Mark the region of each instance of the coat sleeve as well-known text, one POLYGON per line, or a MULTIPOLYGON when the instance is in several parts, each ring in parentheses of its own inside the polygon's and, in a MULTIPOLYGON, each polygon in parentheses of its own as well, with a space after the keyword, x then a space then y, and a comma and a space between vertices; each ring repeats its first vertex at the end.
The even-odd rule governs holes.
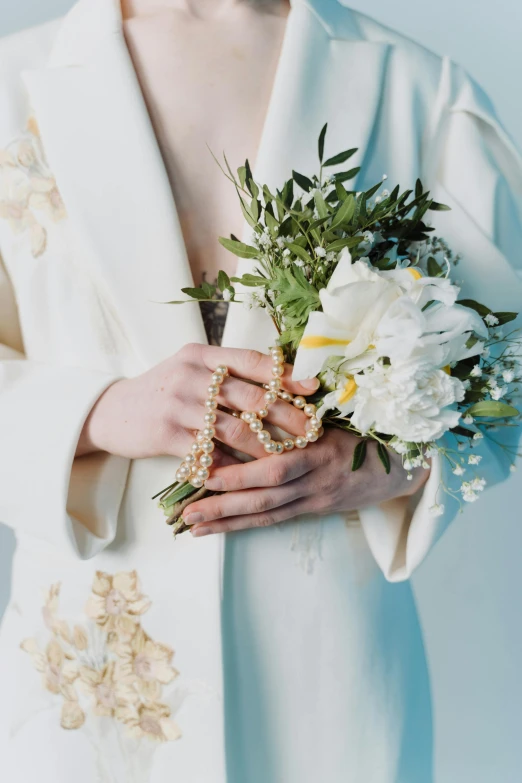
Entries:
MULTIPOLYGON (((522 157, 500 123, 488 98, 483 91, 462 68, 446 58, 442 61, 439 87, 424 138, 422 169, 423 184, 431 190, 435 199, 451 207, 451 211, 434 213, 436 233, 444 238, 453 250, 462 256, 457 271, 463 297, 476 299, 497 311, 522 311, 522 157)), ((407 500, 403 498, 360 510, 360 518, 370 547, 386 578, 392 582, 408 579, 459 511, 460 504, 441 490, 441 484, 456 487, 456 478, 451 473, 447 461, 436 457, 428 480, 420 496, 407 500), (442 516, 435 516, 429 511, 437 503, 445 506, 442 516)), ((480 473, 489 486, 508 478, 512 460, 501 447, 486 439, 477 452, 482 458, 480 473)), ((516 449, 520 438, 520 428, 511 428, 495 433, 495 439, 512 450, 516 449)))
POLYGON ((74 459, 77 444, 84 422, 96 399, 117 378, 107 373, 79 367, 56 366, 25 359, 14 292, 0 258, 0 520, 14 529, 17 534, 34 537, 77 557, 90 558, 109 544, 115 536, 119 509, 128 471, 128 460, 107 454, 93 454, 74 459))

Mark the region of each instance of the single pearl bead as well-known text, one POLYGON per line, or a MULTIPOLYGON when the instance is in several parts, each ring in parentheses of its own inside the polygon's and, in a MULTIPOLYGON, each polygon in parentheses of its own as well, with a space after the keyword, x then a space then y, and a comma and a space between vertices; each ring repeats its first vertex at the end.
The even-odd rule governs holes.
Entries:
POLYGON ((292 402, 293 400, 293 395, 285 391, 281 391, 279 395, 281 399, 288 402, 292 402))
POLYGON ((284 445, 285 450, 289 451, 293 449, 295 445, 293 439, 289 438, 285 438, 283 442, 283 447, 284 445))
POLYGON ((179 470, 176 473, 176 480, 179 482, 184 482, 186 477, 187 476, 183 475, 179 470))
POLYGON ((263 425, 261 421, 258 419, 254 419, 250 424, 250 430, 254 432, 259 432, 263 429, 263 425))
POLYGON ((302 449, 306 447, 308 443, 306 437, 305 437, 300 436, 295 439, 295 446, 298 448, 302 449))
POLYGON ((276 446, 275 453, 277 454, 281 454, 285 451, 283 443, 279 442, 276 442, 276 446))
POLYGON ((200 467, 197 471, 196 476, 204 480, 208 479, 209 475, 209 470, 203 467, 200 467))
POLYGON ((262 430, 258 432, 257 437, 260 442, 264 444, 270 442, 271 438, 271 436, 269 432, 265 430, 262 430))
POLYGON ((199 465, 195 464, 190 467, 190 474, 193 475, 197 475, 198 467, 198 466, 199 465))
POLYGON ((208 454, 202 454, 200 458, 199 459, 199 463, 201 467, 208 468, 212 465, 213 461, 212 455, 208 454))
POLYGON ((204 419, 205 423, 210 425, 214 424, 217 418, 217 414, 213 411, 207 411, 204 416, 204 419))
POLYGON ((270 440, 270 441, 264 444, 264 448, 267 453, 274 453, 276 452, 277 444, 272 440, 270 440))
POLYGON ((316 411, 316 406, 310 403, 309 403, 304 406, 303 411, 305 415, 310 417, 315 415, 316 411))
POLYGON ((198 442, 194 442, 191 447, 191 452, 196 455, 200 453, 201 450, 200 445, 198 442))
POLYGON ((215 446, 213 442, 211 441, 204 441, 201 445, 201 449, 204 453, 208 454, 212 452, 214 450, 215 446))
POLYGON ((184 459, 184 463, 189 466, 195 464, 196 460, 196 456, 192 453, 187 455, 184 459))
POLYGON ((321 426, 317 431, 318 437, 321 437, 324 433, 325 429, 321 426))
POLYGON ((321 426, 321 421, 318 417, 314 415, 309 418, 309 424, 312 428, 317 429, 321 426))
POLYGON ((277 399, 277 394, 272 391, 268 391, 264 394, 264 398, 267 403, 270 404, 274 403, 277 399))
POLYGON ((241 419, 246 422, 249 423, 252 419, 253 415, 252 412, 244 411, 241 414, 241 419))
POLYGON ((308 442, 314 442, 318 440, 319 436, 316 429, 310 429, 306 434, 306 438, 308 442))
POLYGON ((212 383, 216 384, 220 384, 224 381, 224 377, 221 373, 215 372, 214 372, 211 377, 212 383))
POLYGON ((207 438, 204 434, 203 431, 198 431, 196 437, 196 441, 200 443, 200 444, 205 440, 207 440, 207 438))
POLYGON ((211 398, 210 398, 205 401, 205 407, 209 410, 214 411, 217 407, 217 403, 215 399, 211 398))
POLYGON ((283 355, 283 352, 281 347, 277 346, 270 348, 270 352, 271 356, 275 359, 278 358, 283 355))
POLYGON ((265 407, 265 408, 260 409, 257 413, 257 415, 260 417, 258 418, 263 418, 267 416, 268 414, 268 408, 265 407))
POLYGON ((207 391, 210 396, 216 396, 219 392, 219 386, 216 384, 212 384, 208 386, 207 391))
POLYGON ((293 405, 299 409, 303 409, 306 405, 306 401, 304 397, 300 396, 296 396, 293 400, 293 405))
POLYGON ((223 365, 219 365, 219 366, 215 368, 215 372, 220 374, 225 377, 227 374, 228 376, 228 369, 227 367, 223 365))
POLYGON ((204 428, 203 433, 206 439, 211 439, 215 437, 216 431, 214 427, 210 426, 204 428))
POLYGON ((204 480, 201 478, 197 476, 192 476, 190 479, 190 483, 193 487, 197 488, 201 488, 203 486, 204 480))
POLYGON ((281 380, 278 378, 273 378, 269 383, 269 389, 273 391, 279 391, 279 390, 281 386, 281 380))
POLYGON ((281 363, 277 363, 272 366, 272 375, 276 377, 281 377, 284 373, 284 367, 281 363))

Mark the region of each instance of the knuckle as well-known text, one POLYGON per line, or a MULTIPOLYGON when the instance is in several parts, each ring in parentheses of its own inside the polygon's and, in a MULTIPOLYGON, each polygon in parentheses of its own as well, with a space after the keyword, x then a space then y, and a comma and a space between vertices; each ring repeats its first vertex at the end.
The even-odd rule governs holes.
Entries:
POLYGON ((272 515, 268 514, 261 514, 256 517, 254 525, 257 527, 266 527, 270 526, 274 523, 274 519, 272 515))
POLYGON ((285 465, 281 464, 280 460, 272 459, 267 466, 267 477, 269 486, 277 486, 284 483, 288 477, 288 469, 285 465))
POLYGON ((243 391, 245 410, 254 410, 260 408, 262 402, 264 398, 264 391, 258 387, 251 384, 244 384, 245 388, 243 391))
POLYGON ((244 443, 248 436, 250 431, 242 420, 231 417, 233 419, 226 425, 225 432, 225 439, 228 444, 234 446, 240 446, 244 443))
POLYGON ((259 367, 263 361, 266 357, 258 351, 251 349, 245 349, 243 356, 243 364, 246 372, 248 373, 255 372, 259 367))
POLYGON ((253 496, 252 503, 252 509, 253 513, 262 514, 270 508, 272 507, 272 500, 270 496, 265 494, 253 496))

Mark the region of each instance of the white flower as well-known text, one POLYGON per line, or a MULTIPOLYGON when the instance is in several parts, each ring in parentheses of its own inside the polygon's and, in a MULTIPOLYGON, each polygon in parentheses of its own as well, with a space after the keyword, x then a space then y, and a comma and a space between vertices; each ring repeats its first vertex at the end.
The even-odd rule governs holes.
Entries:
POLYGON ((429 511, 431 515, 435 517, 439 517, 443 515, 445 510, 445 509, 444 505, 440 504, 435 504, 429 508, 429 511))
POLYGON ((454 403, 462 400, 464 396, 461 381, 434 367, 421 358, 389 365, 375 365, 373 370, 355 376, 357 391, 353 399, 352 423, 364 434, 373 428, 380 432, 396 436, 403 440, 420 443, 439 439, 447 430, 456 426, 460 418, 459 411, 449 409, 454 403))
POLYGON ((231 293, 230 289, 227 288, 222 292, 223 300, 227 302, 229 302, 231 299, 231 293))
POLYGON ((484 358, 488 358, 490 355, 490 348, 486 346, 482 349, 481 354, 484 358))
POLYGON ((285 248, 285 249, 282 254, 284 256, 282 257, 287 257, 291 255, 291 252, 289 248, 285 248))
POLYGON ((324 396, 323 403, 318 413, 319 419, 327 411, 335 408, 339 410, 344 417, 354 411, 354 397, 357 390, 357 386, 353 376, 342 376, 339 380, 336 390, 324 396))
POLYGON ((463 420, 462 420, 465 425, 469 425, 473 424, 474 419, 473 418, 470 414, 466 414, 463 418, 463 420))
POLYGON ((303 266, 304 268, 305 264, 303 260, 299 258, 296 258, 293 263, 298 267, 302 268, 303 266))
POLYGON ((408 451, 408 447, 403 441, 399 440, 395 440, 391 442, 391 445, 395 452, 400 455, 404 455, 408 451))
POLYGON ((314 249, 316 256, 322 258, 326 257, 326 250, 323 248, 319 246, 314 249))
POLYGON ((335 261, 337 255, 335 251, 331 251, 327 252, 325 257, 325 261, 329 263, 335 261))
POLYGON ((459 442, 457 446, 459 452, 462 452, 466 450, 467 446, 465 442, 459 442))
POLYGON ((465 472, 465 470, 461 465, 457 464, 453 470, 453 474, 457 476, 462 476, 465 472))
POLYGON ((491 392, 491 396, 493 400, 497 401, 501 399, 507 392, 507 387, 503 386, 501 387, 494 388, 491 392))
POLYGON ((263 247, 266 247, 271 245, 272 244, 272 240, 271 236, 268 231, 264 231, 259 235, 258 240, 259 244, 263 247))
POLYGON ((365 231, 363 235, 364 241, 365 243, 369 244, 373 244, 374 240, 374 236, 372 232, 370 231, 365 231))
POLYGON ((483 439, 483 437, 484 437, 482 432, 476 432, 473 436, 473 440, 475 440, 475 441, 483 439))
POLYGON ((488 325, 489 326, 493 327, 499 324, 499 320, 496 316, 491 313, 490 313, 485 316, 484 320, 488 325))
POLYGON ((470 455, 468 459, 468 464, 471 465, 477 465, 481 462, 482 458, 481 456, 477 455, 470 455))
POLYGON ((509 370, 505 370, 502 374, 503 379, 507 384, 512 383, 515 377, 514 371, 511 369, 507 369, 509 370))
POLYGON ((470 503, 474 502, 478 499, 478 495, 473 491, 470 484, 467 482, 461 486, 461 491, 463 495, 463 500, 470 503))
POLYGON ((486 480, 482 478, 474 478, 471 482, 471 487, 473 491, 480 492, 485 488, 486 484, 486 480))
POLYGON ((473 368, 470 373, 471 377, 480 378, 482 375, 482 371, 481 367, 477 363, 473 368))

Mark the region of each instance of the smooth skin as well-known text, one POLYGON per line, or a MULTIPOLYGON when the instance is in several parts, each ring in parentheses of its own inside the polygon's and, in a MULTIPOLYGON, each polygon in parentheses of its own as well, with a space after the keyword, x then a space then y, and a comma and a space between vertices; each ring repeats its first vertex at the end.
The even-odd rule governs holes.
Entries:
MULTIPOLYGON (((211 373, 220 364, 227 366, 230 374, 221 385, 217 403, 229 410, 219 410, 215 427, 217 441, 255 460, 244 463, 217 448, 207 488, 228 493, 202 499, 186 509, 184 517, 194 536, 272 525, 303 514, 321 515, 352 510, 394 498, 414 494, 427 479, 428 471, 417 469, 409 482, 399 456, 390 453, 392 466, 389 474, 385 474, 372 443, 368 449, 368 457, 363 467, 355 473, 351 471, 352 454, 359 440, 351 434, 337 430, 328 430, 319 441, 280 455, 268 455, 248 425, 228 411, 247 410, 256 411, 264 407, 264 389, 259 385, 271 377, 272 357, 255 351, 189 344, 172 357, 139 376, 114 382, 99 398, 86 421, 78 445, 77 456, 101 450, 133 459, 162 455, 182 457, 189 451, 197 430, 203 426, 207 393, 211 373)), ((304 433, 307 416, 289 403, 279 400, 270 407, 266 421, 295 436, 304 433)), ((317 388, 317 381, 296 382, 291 380, 292 366, 286 365, 282 382, 285 389, 294 394, 308 395, 317 388)))

